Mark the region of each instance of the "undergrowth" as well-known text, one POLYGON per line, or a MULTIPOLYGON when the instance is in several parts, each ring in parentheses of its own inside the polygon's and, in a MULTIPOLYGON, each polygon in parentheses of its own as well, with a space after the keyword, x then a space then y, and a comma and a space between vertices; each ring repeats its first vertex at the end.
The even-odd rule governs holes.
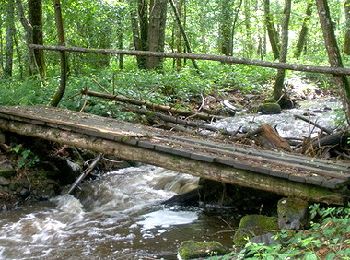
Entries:
POLYGON ((288 231, 280 231, 275 237, 277 243, 267 246, 263 244, 248 242, 243 250, 237 255, 233 254, 222 257, 221 259, 232 259, 233 255, 237 259, 307 259, 311 260, 315 259, 350 259, 350 204, 346 207, 327 207, 323 208, 318 204, 310 206, 310 226, 309 230, 301 230, 296 232, 288 231))

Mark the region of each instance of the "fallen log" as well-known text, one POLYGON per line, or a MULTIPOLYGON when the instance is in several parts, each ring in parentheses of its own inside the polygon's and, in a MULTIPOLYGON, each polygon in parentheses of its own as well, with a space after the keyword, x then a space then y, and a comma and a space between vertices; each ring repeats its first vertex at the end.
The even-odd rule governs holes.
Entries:
POLYGON ((218 132, 224 135, 234 136, 237 135, 237 131, 233 132, 225 129, 219 128, 209 124, 203 124, 203 123, 186 120, 181 119, 177 117, 166 115, 158 112, 154 112, 148 111, 144 109, 136 109, 129 107, 125 109, 125 110, 129 112, 132 112, 145 115, 149 118, 151 119, 154 117, 156 117, 163 121, 174 124, 176 124, 193 127, 197 128, 201 128, 206 130, 214 132, 218 132))
POLYGON ((152 110, 166 112, 180 115, 187 116, 196 117, 201 119, 211 121, 213 118, 218 119, 222 119, 226 117, 200 112, 195 112, 184 110, 172 108, 173 107, 162 105, 157 104, 144 100, 139 100, 128 98, 124 96, 120 95, 114 95, 103 93, 88 90, 87 87, 80 92, 84 95, 110 100, 118 101, 121 102, 140 106, 144 106, 152 110))

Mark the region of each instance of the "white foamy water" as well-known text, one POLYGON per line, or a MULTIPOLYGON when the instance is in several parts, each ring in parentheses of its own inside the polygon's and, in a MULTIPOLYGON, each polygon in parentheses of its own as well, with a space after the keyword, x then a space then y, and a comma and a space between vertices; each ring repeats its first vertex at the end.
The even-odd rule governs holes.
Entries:
POLYGON ((299 119, 295 119, 293 115, 302 115, 309 112, 311 116, 305 116, 313 122, 316 122, 322 126, 330 129, 331 130, 336 127, 335 123, 336 115, 336 109, 341 109, 341 103, 339 100, 332 98, 327 98, 327 99, 307 100, 299 102, 300 107, 289 110, 283 110, 281 114, 265 115, 257 113, 253 114, 246 114, 244 113, 238 114, 233 117, 218 121, 214 125, 220 128, 234 132, 240 127, 244 127, 247 131, 254 130, 262 124, 266 123, 276 127, 279 134, 283 137, 295 137, 299 138, 312 136, 316 136, 321 130, 299 119))
MULTIPOLYGON (((197 186, 198 178, 174 172, 151 166, 142 166, 129 168, 105 174, 101 179, 86 183, 81 186, 81 190, 76 197, 69 195, 58 196, 47 203, 2 213, 0 220, 0 259, 141 259, 146 256, 150 259, 162 256, 166 259, 175 259, 178 247, 181 241, 193 239, 204 240, 219 230, 223 229, 222 222, 219 218, 204 216, 199 209, 180 209, 175 207, 167 208, 160 203, 177 193, 197 186)), ((228 243, 232 243, 229 233, 226 237, 220 237, 228 243)))

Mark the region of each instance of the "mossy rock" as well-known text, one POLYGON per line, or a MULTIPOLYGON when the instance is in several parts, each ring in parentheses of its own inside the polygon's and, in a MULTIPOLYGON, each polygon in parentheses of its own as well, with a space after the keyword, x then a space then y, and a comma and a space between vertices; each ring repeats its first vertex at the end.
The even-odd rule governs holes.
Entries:
POLYGON ((279 228, 282 229, 298 230, 306 226, 308 222, 308 209, 309 205, 308 201, 300 198, 293 197, 284 198, 279 200, 277 206, 278 220, 279 228))
POLYGON ((220 243, 215 241, 209 242, 208 242, 185 241, 181 243, 179 250, 179 256, 184 260, 198 258, 207 257, 215 255, 223 255, 229 253, 229 250, 220 243))
POLYGON ((16 175, 16 172, 12 165, 9 161, 5 160, 5 161, 0 162, 0 177, 9 178, 10 178, 16 175))
POLYGON ((253 237, 262 235, 269 232, 275 232, 279 230, 278 223, 278 219, 274 217, 269 217, 261 215, 248 215, 241 218, 238 229, 234 236, 233 241, 236 246, 241 247, 245 245, 247 241, 247 239, 251 239, 253 237))
POLYGON ((263 114, 277 114, 281 113, 282 110, 280 105, 278 103, 274 102, 268 102, 264 103, 258 107, 258 112, 261 112, 263 114))

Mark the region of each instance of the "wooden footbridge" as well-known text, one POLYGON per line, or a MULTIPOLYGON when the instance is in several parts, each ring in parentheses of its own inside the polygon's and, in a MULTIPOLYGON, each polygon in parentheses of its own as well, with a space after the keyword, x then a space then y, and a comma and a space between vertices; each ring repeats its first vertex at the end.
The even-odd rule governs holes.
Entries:
POLYGON ((209 138, 196 137, 124 122, 85 113, 79 113, 56 108, 44 107, 8 107, 0 106, 0 130, 15 133, 21 135, 40 138, 68 145, 97 151, 106 154, 114 155, 122 159, 143 162, 213 180, 276 193, 285 196, 296 196, 304 198, 310 201, 341 205, 347 202, 350 192, 349 188, 350 174, 350 163, 338 162, 310 158, 285 152, 256 149, 209 138))

